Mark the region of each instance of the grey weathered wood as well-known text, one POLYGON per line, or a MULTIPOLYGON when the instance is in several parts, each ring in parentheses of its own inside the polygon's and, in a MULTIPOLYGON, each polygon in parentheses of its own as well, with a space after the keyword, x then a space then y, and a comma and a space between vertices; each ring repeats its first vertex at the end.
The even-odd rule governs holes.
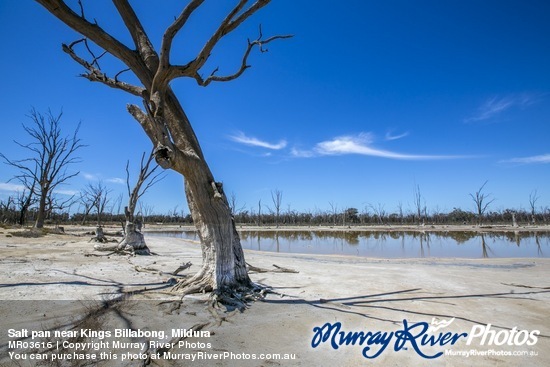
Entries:
POLYGON ((179 15, 164 33, 160 51, 155 50, 136 14, 127 0, 112 0, 131 36, 135 49, 130 48, 102 29, 100 25, 85 18, 83 12, 79 15, 61 0, 35 0, 51 13, 67 25, 125 64, 140 82, 141 86, 129 84, 108 76, 93 62, 86 61, 76 53, 74 45, 64 46, 63 50, 88 71, 83 76, 92 81, 101 83, 141 97, 143 101, 143 109, 134 104, 128 105, 128 111, 139 123, 155 147, 154 154, 156 161, 162 168, 175 170, 184 176, 185 190, 191 213, 202 243, 203 263, 201 270, 191 279, 177 285, 176 288, 187 292, 216 290, 219 294, 226 295, 238 290, 249 290, 253 286, 248 276, 242 249, 225 193, 217 183, 207 163, 188 118, 168 83, 175 78, 188 77, 196 80, 199 85, 206 86, 212 82, 223 82, 238 78, 247 68, 247 59, 253 47, 257 46, 262 52, 262 46, 271 41, 291 36, 276 36, 263 40, 261 32, 257 40, 249 42, 238 71, 227 76, 218 76, 214 70, 207 79, 202 79, 199 74, 218 42, 257 11, 267 5, 271 0, 258 0, 249 5, 247 0, 238 0, 235 6, 222 21, 195 58, 184 64, 172 64, 170 60, 172 41, 204 0, 190 0, 179 15))

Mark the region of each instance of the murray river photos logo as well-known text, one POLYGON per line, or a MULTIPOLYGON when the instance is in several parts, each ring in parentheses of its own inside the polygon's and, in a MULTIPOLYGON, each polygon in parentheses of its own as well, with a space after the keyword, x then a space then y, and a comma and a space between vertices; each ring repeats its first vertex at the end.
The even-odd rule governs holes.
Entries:
POLYGON ((404 318, 402 329, 393 331, 344 331, 340 322, 326 323, 322 326, 313 328, 313 336, 311 345, 314 349, 324 343, 336 350, 342 347, 349 346, 360 347, 363 357, 370 359, 378 357, 387 349, 392 349, 396 352, 403 350, 413 350, 419 355, 428 359, 433 359, 442 356, 447 348, 463 341, 468 346, 534 346, 538 340, 539 330, 528 331, 520 330, 516 327, 510 330, 506 329, 495 330, 491 324, 483 325, 474 325, 469 332, 457 333, 443 330, 454 322, 454 318, 447 320, 437 321, 433 319, 431 325, 426 322, 410 323, 404 318), (442 347, 440 351, 434 353, 432 348, 431 353, 425 350, 429 347, 442 347))

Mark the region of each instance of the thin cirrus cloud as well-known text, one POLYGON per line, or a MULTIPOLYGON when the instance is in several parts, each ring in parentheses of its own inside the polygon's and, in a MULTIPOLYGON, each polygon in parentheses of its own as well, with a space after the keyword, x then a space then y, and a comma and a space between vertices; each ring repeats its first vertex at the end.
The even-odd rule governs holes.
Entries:
POLYGON ((242 132, 240 132, 235 135, 228 136, 231 140, 245 145, 264 148, 272 150, 279 150, 284 149, 287 145, 286 140, 281 140, 277 143, 272 143, 258 139, 254 137, 247 136, 242 132))
POLYGON ((539 98, 538 96, 531 94, 524 93, 519 95, 510 95, 502 97, 493 97, 484 102, 478 109, 476 113, 464 120, 467 123, 472 123, 491 120, 514 107, 518 107, 523 108, 537 102, 539 98))
POLYGON ((388 131, 385 136, 385 140, 387 141, 391 141, 401 139, 408 136, 409 134, 409 132, 405 132, 400 134, 393 134, 393 131, 388 131))
POLYGON ((23 185, 19 184, 7 183, 0 183, 0 191, 4 191, 13 192, 23 191, 26 189, 23 185))
POLYGON ((539 155, 526 157, 522 157, 514 158, 502 161, 500 162, 504 163, 523 164, 549 164, 550 162, 550 154, 542 154, 544 155, 539 155))
POLYGON ((337 137, 330 140, 324 141, 316 144, 314 148, 310 150, 304 150, 292 149, 291 153, 294 157, 305 158, 324 156, 349 155, 359 155, 376 157, 399 160, 432 160, 453 159, 464 158, 464 156, 438 155, 428 155, 406 154, 377 148, 373 146, 374 138, 372 134, 368 133, 362 133, 355 136, 350 135, 337 137))
POLYGON ((120 178, 109 178, 111 179, 107 179, 106 182, 117 184, 124 184, 127 182, 124 179, 120 178))
MULTIPOLYGON (((368 156, 399 160, 436 160, 466 158, 465 156, 439 155, 429 155, 407 154, 376 148, 373 144, 375 139, 373 133, 361 133, 357 135, 351 135, 341 136, 315 144, 313 148, 309 149, 300 149, 294 146, 290 150, 290 156, 294 158, 310 158, 326 156, 349 155, 357 155, 368 156)), ((282 140, 277 143, 272 143, 248 136, 241 132, 236 135, 229 136, 231 140, 241 144, 273 150, 281 150, 287 147, 287 140, 282 140)), ((408 132, 396 135, 390 133, 386 134, 385 139, 387 141, 400 139, 407 136, 408 132)), ((263 156, 269 157, 273 155, 269 152, 263 156)))
MULTIPOLYGON (((84 172, 82 175, 87 181, 98 181, 102 179, 102 175, 98 174, 93 174, 84 172)), ((126 182, 125 180, 121 178, 115 177, 116 178, 111 178, 105 179, 106 182, 116 184, 125 184, 126 182)))
MULTIPOLYGON (((15 192, 15 193, 20 192, 26 191, 28 190, 25 186, 20 184, 6 183, 0 183, 0 191, 15 192)), ((55 188, 54 193, 62 195, 72 196, 78 193, 78 191, 74 190, 56 189, 55 188)))
POLYGON ((87 173, 83 172, 82 175, 84 178, 85 179, 90 181, 94 180, 98 180, 99 179, 98 175, 87 173))

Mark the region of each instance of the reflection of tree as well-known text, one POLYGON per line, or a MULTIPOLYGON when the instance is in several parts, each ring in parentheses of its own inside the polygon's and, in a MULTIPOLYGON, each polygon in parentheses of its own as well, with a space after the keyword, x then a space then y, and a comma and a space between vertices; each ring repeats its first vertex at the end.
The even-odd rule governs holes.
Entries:
POLYGON ((495 236, 505 236, 508 240, 510 242, 514 242, 519 246, 520 244, 522 239, 527 238, 532 236, 532 233, 527 232, 513 231, 509 231, 501 234, 495 234, 495 236))
POLYGON ((360 233, 358 232, 344 232, 344 238, 348 245, 358 245, 359 243, 359 237, 360 233))
POLYGON ((420 254, 422 258, 426 257, 424 249, 424 242, 425 242, 427 250, 428 250, 428 257, 430 253, 430 233, 428 232, 421 232, 419 233, 420 245, 420 254))
POLYGON ((535 242, 537 246, 537 251, 539 256, 542 257, 543 257, 543 254, 542 249, 540 244, 539 235, 538 233, 535 233, 535 242))
POLYGON ((448 231, 450 232, 446 232, 446 235, 451 238, 457 242, 457 244, 462 244, 478 236, 478 233, 474 232, 458 231, 448 231))
POLYGON ((482 232, 480 235, 481 240, 482 252, 482 257, 485 258, 489 258, 488 252, 491 251, 492 253, 492 251, 485 241, 485 236, 482 232))
POLYGON ((520 246, 521 239, 519 233, 519 231, 514 231, 514 233, 515 241, 518 247, 520 246))
POLYGON ((387 234, 391 237, 391 238, 396 240, 403 237, 405 233, 396 231, 392 231, 387 234))
POLYGON ((419 257, 429 257, 432 244, 436 241, 443 241, 445 245, 450 247, 463 244, 471 240, 481 245, 483 259, 495 255, 489 244, 493 242, 499 244, 515 243, 519 245, 522 240, 527 240, 529 244, 534 240, 539 256, 544 256, 541 243, 544 244, 544 239, 550 239, 550 232, 527 232, 519 231, 499 232, 453 231, 449 232, 389 231, 313 231, 309 230, 291 231, 240 231, 241 240, 246 241, 251 245, 256 241, 258 246, 254 246, 257 250, 268 249, 271 245, 274 251, 280 252, 282 248, 292 250, 298 243, 304 243, 309 247, 314 247, 309 251, 316 252, 319 245, 333 245, 336 252, 346 252, 352 246, 357 249, 361 246, 375 247, 384 255, 392 257, 398 254, 385 254, 384 245, 389 241, 394 240, 399 241, 401 253, 405 256, 405 250, 408 244, 414 244, 415 251, 419 252, 419 257))
POLYGON ((305 241, 312 241, 313 239, 313 232, 309 231, 302 231, 304 232, 299 232, 299 239, 305 241))

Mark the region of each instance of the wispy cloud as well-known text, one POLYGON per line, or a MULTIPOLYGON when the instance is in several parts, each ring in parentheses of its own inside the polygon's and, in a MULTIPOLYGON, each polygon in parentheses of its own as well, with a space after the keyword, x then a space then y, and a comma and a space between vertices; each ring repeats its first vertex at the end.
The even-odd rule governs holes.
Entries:
POLYGON ((124 184, 127 182, 123 179, 121 178, 110 178, 105 180, 107 182, 117 184, 124 184))
POLYGON ((290 153, 292 157, 301 158, 311 158, 316 156, 315 152, 314 152, 311 150, 304 150, 296 148, 292 148, 290 153))
POLYGON ((399 134, 394 135, 393 131, 388 131, 385 136, 385 140, 387 141, 391 141, 400 139, 405 137, 409 135, 409 132, 406 132, 399 134))
MULTIPOLYGON (((26 190, 27 190, 24 186, 20 184, 6 183, 0 183, 0 191, 17 192, 22 192, 26 190)), ((63 195, 67 195, 71 196, 76 194, 79 192, 75 190, 73 190, 55 189, 54 193, 63 195)))
POLYGON ((435 160, 450 159, 467 158, 464 156, 435 155, 427 155, 407 154, 381 149, 374 147, 374 136, 369 133, 362 133, 355 136, 342 136, 318 143, 315 146, 312 150, 304 150, 292 149, 291 154, 295 157, 308 158, 321 156, 336 155, 347 155, 351 154, 401 160, 435 160))
POLYGON ((516 107, 524 108, 535 103, 540 99, 539 95, 524 93, 517 95, 510 95, 502 97, 493 97, 484 102, 473 115, 465 119, 464 122, 468 123, 484 121, 490 120, 510 109, 516 107))
POLYGON ((528 157, 524 157, 514 158, 506 160, 501 161, 501 163, 505 163, 526 164, 549 164, 550 162, 550 154, 544 154, 542 155, 532 156, 528 157))
POLYGON ((21 191, 25 190, 25 187, 23 185, 10 183, 0 183, 0 189, 1 191, 5 191, 14 192, 21 191))
POLYGON ((229 136, 230 139, 238 143, 250 146, 260 147, 273 150, 279 150, 284 149, 287 145, 286 140, 281 140, 277 143, 272 143, 268 142, 252 137, 247 136, 242 132, 240 132, 235 135, 229 136))
POLYGON ((71 190, 62 189, 58 190, 54 190, 54 193, 62 195, 72 196, 75 195, 79 193, 79 191, 75 190, 71 190))
POLYGON ((124 179, 116 177, 112 178, 104 179, 102 174, 95 174, 83 172, 81 174, 83 178, 89 181, 95 181, 104 180, 105 182, 117 184, 125 184, 126 182, 124 179))
POLYGON ((83 172, 81 173, 84 178, 85 179, 91 181, 100 179, 99 178, 99 176, 95 174, 92 174, 83 172))

